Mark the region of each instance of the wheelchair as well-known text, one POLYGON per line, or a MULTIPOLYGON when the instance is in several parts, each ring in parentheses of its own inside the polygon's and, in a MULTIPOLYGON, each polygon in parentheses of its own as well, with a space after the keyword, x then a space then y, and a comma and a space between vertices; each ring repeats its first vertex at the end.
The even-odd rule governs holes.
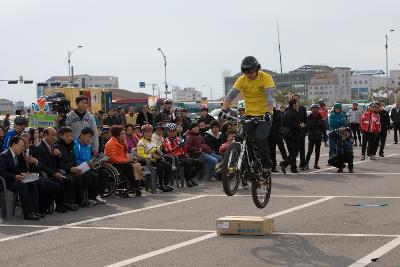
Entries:
POLYGON ((94 166, 94 168, 98 173, 98 175, 102 177, 106 177, 106 181, 105 188, 103 194, 104 198, 114 194, 116 192, 121 196, 125 198, 129 198, 129 190, 128 185, 126 181, 126 178, 121 175, 118 171, 112 164, 106 162, 94 166))

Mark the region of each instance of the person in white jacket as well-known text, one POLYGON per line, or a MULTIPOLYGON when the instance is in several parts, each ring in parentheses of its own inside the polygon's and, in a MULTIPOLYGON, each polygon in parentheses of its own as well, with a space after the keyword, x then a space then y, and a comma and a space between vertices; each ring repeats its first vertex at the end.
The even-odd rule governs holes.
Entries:
POLYGON ((358 103, 354 101, 352 109, 349 110, 349 113, 350 127, 352 131, 354 139, 354 146, 357 146, 357 138, 358 136, 359 144, 361 147, 362 145, 360 129, 360 119, 363 113, 363 111, 362 110, 358 108, 358 103))

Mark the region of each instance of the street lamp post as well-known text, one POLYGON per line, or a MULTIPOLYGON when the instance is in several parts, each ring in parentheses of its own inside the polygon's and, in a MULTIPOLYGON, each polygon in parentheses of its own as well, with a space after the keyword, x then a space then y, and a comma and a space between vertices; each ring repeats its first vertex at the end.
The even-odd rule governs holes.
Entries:
POLYGON ((68 72, 70 84, 73 85, 73 83, 71 73, 71 57, 74 51, 79 48, 80 48, 84 47, 80 45, 75 48, 69 51, 68 52, 68 72))
POLYGON ((392 28, 385 36, 386 44, 385 43, 386 55, 386 83, 387 87, 386 88, 388 92, 389 89, 389 74, 388 57, 388 37, 390 33, 394 31, 392 28))
POLYGON ((210 100, 208 101, 212 101, 212 88, 209 86, 204 84, 201 86, 207 87, 210 91, 210 100))
POLYGON ((162 54, 164 61, 164 67, 165 77, 164 81, 165 85, 165 98, 168 98, 168 92, 169 94, 168 90, 167 77, 167 63, 166 56, 162 50, 161 49, 161 48, 156 49, 162 54))

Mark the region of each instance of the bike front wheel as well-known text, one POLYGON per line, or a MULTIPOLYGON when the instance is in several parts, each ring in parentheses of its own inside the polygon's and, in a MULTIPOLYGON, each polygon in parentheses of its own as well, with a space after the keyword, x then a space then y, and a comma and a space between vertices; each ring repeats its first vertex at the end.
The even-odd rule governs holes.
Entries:
POLYGON ((240 144, 236 143, 232 143, 225 152, 223 162, 222 172, 222 176, 223 188, 226 195, 230 196, 234 195, 237 191, 239 185, 240 179, 240 172, 239 168, 238 163, 240 152, 240 144))
POLYGON ((254 176, 252 180, 252 189, 251 187, 253 201, 257 208, 262 209, 266 207, 269 201, 271 193, 271 184, 272 180, 271 177, 271 173, 270 171, 266 172, 262 171, 260 167, 259 174, 254 176))

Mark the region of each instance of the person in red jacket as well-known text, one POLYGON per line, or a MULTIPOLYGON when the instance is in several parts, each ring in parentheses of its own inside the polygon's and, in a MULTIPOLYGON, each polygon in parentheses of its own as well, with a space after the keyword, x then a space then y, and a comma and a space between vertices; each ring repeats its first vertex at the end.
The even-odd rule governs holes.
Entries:
POLYGON ((379 135, 381 127, 380 117, 378 113, 379 109, 375 103, 369 104, 369 106, 367 111, 363 113, 360 119, 360 129, 362 133, 362 156, 361 160, 365 160, 366 156, 365 153, 367 149, 367 156, 369 156, 371 160, 376 160, 376 153, 378 148, 379 140, 379 135), (368 149, 366 148, 368 144, 368 149))
POLYGON ((200 173, 203 167, 202 161, 188 157, 184 150, 184 144, 177 135, 177 130, 176 132, 177 125, 174 123, 168 123, 165 127, 169 136, 163 140, 163 146, 164 152, 168 155, 177 157, 179 161, 179 165, 184 168, 184 175, 186 179, 186 186, 189 187, 197 186, 198 184, 193 180, 196 175, 200 173))
POLYGON ((189 130, 186 135, 186 142, 185 146, 187 149, 189 157, 203 161, 207 162, 209 166, 209 178, 215 178, 216 173, 215 172, 215 168, 218 162, 217 158, 213 156, 211 148, 205 143, 204 138, 200 134, 200 129, 197 123, 193 123, 189 126, 189 130))

